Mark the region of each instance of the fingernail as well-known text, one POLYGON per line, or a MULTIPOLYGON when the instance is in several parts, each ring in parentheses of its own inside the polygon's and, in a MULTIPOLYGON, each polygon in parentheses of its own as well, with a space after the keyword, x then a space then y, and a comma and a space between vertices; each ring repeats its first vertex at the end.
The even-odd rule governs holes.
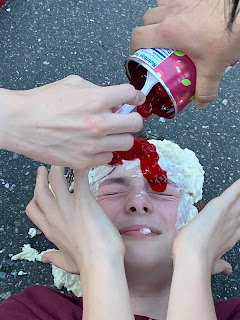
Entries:
POLYGON ((50 263, 50 260, 44 257, 42 257, 41 262, 46 263, 50 263))
POLYGON ((146 98, 145 94, 141 91, 139 91, 139 101, 140 99, 139 104, 143 104, 145 102, 146 98))
POLYGON ((37 173, 39 174, 39 173, 41 169, 41 167, 38 167, 37 173))
POLYGON ((199 103, 201 104, 197 104, 196 106, 201 109, 206 109, 208 105, 207 103, 199 103))

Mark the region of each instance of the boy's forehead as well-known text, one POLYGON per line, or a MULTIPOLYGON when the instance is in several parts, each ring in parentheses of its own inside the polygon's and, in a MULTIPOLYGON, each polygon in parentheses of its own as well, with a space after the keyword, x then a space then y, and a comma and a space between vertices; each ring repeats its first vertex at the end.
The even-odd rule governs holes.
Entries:
POLYGON ((137 158, 137 160, 131 161, 123 161, 125 162, 121 165, 117 165, 114 170, 110 173, 108 177, 111 177, 122 176, 130 178, 136 176, 136 174, 143 177, 143 175, 140 166, 140 162, 137 158))
MULTIPOLYGON (((128 161, 128 164, 120 165, 116 166, 111 172, 100 181, 100 186, 115 184, 117 184, 126 185, 130 183, 132 179, 139 178, 137 179, 142 179, 146 182, 147 182, 147 178, 146 180, 143 175, 140 167, 140 163, 138 163, 134 161, 128 161)), ((167 185, 167 187, 172 187, 176 188, 176 184, 170 180, 168 180, 167 185)))

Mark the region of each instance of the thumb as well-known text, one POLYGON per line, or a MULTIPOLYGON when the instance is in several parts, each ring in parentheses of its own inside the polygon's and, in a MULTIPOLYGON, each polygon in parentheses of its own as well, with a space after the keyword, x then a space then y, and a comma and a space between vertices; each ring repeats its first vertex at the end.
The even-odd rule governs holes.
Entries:
POLYGON ((58 250, 53 250, 55 251, 50 251, 43 254, 41 260, 41 262, 46 263, 51 263, 59 267, 64 263, 65 259, 62 253, 58 250))
POLYGON ((206 63, 204 60, 204 65, 202 64, 196 64, 197 75, 196 84, 195 101, 195 105, 199 108, 206 108, 208 103, 209 103, 217 99, 218 94, 219 84, 224 72, 213 70, 215 69, 207 69, 206 63))
POLYGON ((232 273, 232 268, 231 264, 226 261, 222 259, 219 259, 215 264, 213 268, 212 269, 212 275, 220 273, 224 272, 223 273, 227 275, 228 275, 232 273))
POLYGON ((54 251, 47 252, 43 254, 41 261, 41 262, 46 263, 51 263, 60 268, 70 273, 75 274, 79 274, 79 270, 77 266, 70 258, 66 260, 65 256, 63 255, 61 251, 57 250, 54 250, 54 251))
POLYGON ((42 257, 41 262, 46 263, 51 263, 60 268, 66 270, 66 261, 64 256, 60 251, 56 250, 54 251, 44 253, 42 257))

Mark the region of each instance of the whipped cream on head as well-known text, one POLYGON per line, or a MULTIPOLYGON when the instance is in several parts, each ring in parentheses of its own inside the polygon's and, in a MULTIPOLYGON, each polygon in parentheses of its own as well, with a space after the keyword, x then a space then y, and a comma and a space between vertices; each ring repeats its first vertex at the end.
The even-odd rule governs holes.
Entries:
MULTIPOLYGON (((181 192, 182 196, 179 202, 177 222, 176 223, 176 229, 179 230, 192 220, 197 215, 198 211, 194 204, 198 202, 202 197, 202 191, 204 179, 204 171, 199 161, 194 152, 186 148, 182 149, 176 144, 168 140, 147 140, 156 147, 159 158, 158 163, 162 169, 167 171, 168 180, 172 181, 175 185, 178 191, 181 192)), ((97 199, 97 194, 100 183, 103 182, 115 167, 108 165, 105 165, 92 169, 89 173, 90 188, 97 199)), ((140 165, 139 159, 135 159, 134 161, 129 161, 123 160, 123 166, 128 170, 140 165)), ((139 167, 139 169, 139 176, 143 175, 139 167)))
POLYGON ((202 199, 202 193, 204 178, 204 171, 199 161, 194 152, 186 148, 182 149, 176 144, 168 140, 148 140, 148 142, 154 144, 159 155, 159 159, 158 163, 162 169, 167 171, 168 180, 174 182, 178 191, 182 193, 182 196, 179 202, 177 222, 176 223, 176 229, 179 230, 192 220, 197 215, 198 211, 194 204, 195 203, 202 199))

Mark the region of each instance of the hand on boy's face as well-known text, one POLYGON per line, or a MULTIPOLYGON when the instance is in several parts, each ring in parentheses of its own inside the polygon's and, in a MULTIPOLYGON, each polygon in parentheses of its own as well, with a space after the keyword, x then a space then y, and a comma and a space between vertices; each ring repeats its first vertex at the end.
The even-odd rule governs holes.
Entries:
POLYGON ((93 263, 98 259, 103 258, 105 259, 122 258, 125 252, 125 247, 118 231, 95 200, 89 189, 88 170, 83 170, 75 171, 74 180, 74 193, 69 192, 64 174, 64 168, 60 167, 52 166, 49 175, 46 167, 40 167, 37 177, 34 197, 27 207, 26 211, 31 220, 35 223, 48 239, 58 247, 61 253, 52 253, 46 254, 43 256, 49 258, 51 263, 63 266, 69 270, 76 272, 76 267, 79 270, 93 263), (48 189, 50 183, 52 192, 48 189))

